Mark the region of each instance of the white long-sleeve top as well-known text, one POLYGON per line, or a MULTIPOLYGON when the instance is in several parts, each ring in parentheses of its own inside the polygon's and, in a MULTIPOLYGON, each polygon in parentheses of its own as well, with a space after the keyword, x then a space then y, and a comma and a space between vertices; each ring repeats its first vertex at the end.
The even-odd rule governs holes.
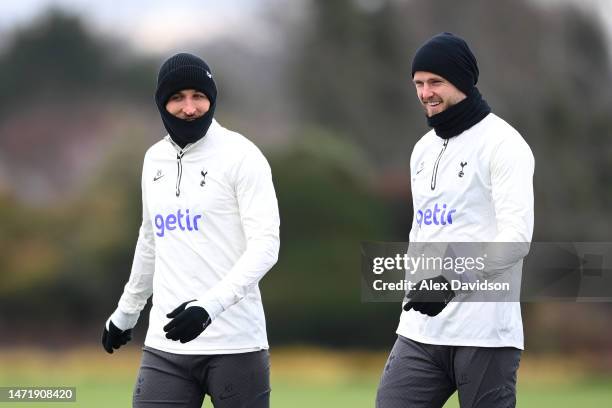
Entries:
POLYGON ((119 301, 118 312, 131 316, 141 311, 152 293, 153 299, 145 345, 168 352, 182 354, 224 354, 248 352, 268 348, 265 320, 258 282, 277 261, 279 246, 279 212, 269 164, 258 148, 240 134, 230 131, 213 121, 205 137, 182 150, 167 136, 146 151, 142 175, 143 218, 136 247, 130 278, 119 301), (209 312, 212 322, 200 336, 185 344, 167 339, 162 327, 170 321, 166 315, 182 303, 194 299, 209 312))
MULTIPOLYGON (((495 114, 490 113, 482 121, 455 137, 445 140, 438 137, 432 129, 415 146, 410 160, 414 216, 409 242, 416 243, 439 242, 507 242, 524 244, 502 246, 488 261, 484 276, 505 273, 516 285, 520 285, 523 258, 528 253, 533 231, 533 186, 534 158, 528 145, 517 131, 495 114)), ((464 296, 463 301, 452 301, 438 316, 430 317, 413 310, 402 312, 397 334, 423 343, 456 346, 511 347, 523 349, 524 344, 520 302, 468 302, 464 296)), ((474 276, 465 275, 461 280, 473 280, 474 276)))

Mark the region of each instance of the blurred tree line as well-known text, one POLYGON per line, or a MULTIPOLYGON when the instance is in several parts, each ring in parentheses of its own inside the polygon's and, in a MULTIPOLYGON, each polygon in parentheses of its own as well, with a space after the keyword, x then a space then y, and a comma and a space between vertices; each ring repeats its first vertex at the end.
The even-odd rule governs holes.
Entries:
MULTIPOLYGON (((612 192, 607 185, 612 176, 612 123, 608 113, 612 100, 612 69, 602 29, 593 17, 574 8, 539 9, 524 1, 417 2, 348 0, 307 1, 305 21, 296 26, 287 26, 285 55, 266 55, 266 66, 276 66, 263 81, 250 79, 249 75, 263 75, 232 64, 236 78, 223 71, 223 43, 212 50, 222 92, 217 116, 230 128, 244 126, 246 136, 263 134, 276 123, 273 116, 243 125, 239 117, 256 118, 262 102, 234 83, 269 83, 289 90, 275 106, 286 104, 296 112, 290 134, 282 144, 263 145, 272 166, 281 213, 281 251, 279 263, 262 282, 271 344, 309 342, 338 346, 389 346, 401 311, 398 304, 364 304, 360 302, 360 240, 407 241, 412 214, 407 162, 413 145, 428 129, 411 85, 410 66, 413 51, 432 34, 447 30, 465 36, 478 58, 481 71, 479 88, 494 110, 522 133, 536 156, 536 226, 534 240, 606 240, 612 222, 605 212, 612 200, 612 192)), ((163 134, 152 100, 159 59, 138 56, 114 41, 92 35, 78 18, 56 9, 14 32, 0 57, 0 258, 0 343, 44 341, 39 334, 42 327, 49 334, 48 342, 70 337, 77 341, 96 339, 103 321, 114 308, 128 275, 140 220, 140 166, 145 149, 163 134), (26 185, 35 192, 48 189, 53 199, 18 192, 26 185)), ((573 349, 582 345, 610 347, 606 340, 612 333, 608 305, 556 305, 526 304, 527 342, 537 349, 573 349), (562 313, 589 316, 579 336, 555 317, 562 313)), ((139 325, 140 335, 147 324, 144 314, 139 325)), ((265 87, 254 92, 266 100, 265 87)))

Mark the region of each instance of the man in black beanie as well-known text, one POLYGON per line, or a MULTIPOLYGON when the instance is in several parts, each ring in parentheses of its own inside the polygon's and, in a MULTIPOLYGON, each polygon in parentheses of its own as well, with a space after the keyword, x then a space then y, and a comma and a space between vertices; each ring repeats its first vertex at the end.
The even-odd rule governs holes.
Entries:
POLYGON ((264 315, 258 282, 277 261, 279 246, 279 213, 270 167, 260 150, 242 135, 224 128, 214 118, 218 91, 211 70, 203 60, 193 54, 181 53, 173 56, 163 63, 159 71, 155 101, 168 134, 149 149, 145 156, 142 175, 143 217, 130 275, 116 309, 105 324, 102 339, 104 349, 111 354, 131 339, 131 332, 150 296, 154 294, 140 370, 133 396, 133 406, 139 408, 183 407, 200 408, 205 395, 209 395, 216 408, 268 408, 270 391, 268 342, 264 315))
POLYGON ((217 90, 210 68, 204 61, 196 56, 185 53, 180 53, 170 58, 161 66, 158 76, 155 100, 164 125, 173 141, 183 149, 188 143, 193 143, 204 137, 212 122, 216 106, 217 90), (204 98, 199 99, 203 102, 194 106, 201 108, 193 112, 190 111, 184 112, 180 111, 180 104, 176 104, 177 96, 191 88, 195 92, 201 93, 204 98), (208 104, 208 108, 200 107, 201 103, 208 104), (172 111, 172 107, 179 107, 178 111, 172 111), (172 104, 169 109, 167 106, 168 102, 172 104))
POLYGON ((426 112, 428 125, 435 129, 436 135, 444 139, 455 136, 468 129, 486 117, 491 111, 487 103, 482 98, 476 86, 478 81, 479 71, 475 57, 464 40, 450 33, 442 33, 431 38, 428 42, 418 49, 414 57, 412 67, 412 75, 419 99, 423 105, 426 112))
POLYGON ((441 33, 426 41, 415 53, 412 66, 412 79, 431 130, 416 143, 410 159, 412 196, 414 213, 408 255, 418 256, 429 247, 434 253, 453 254, 459 260, 458 243, 476 243, 471 248, 493 248, 498 242, 496 256, 486 260, 483 268, 470 270, 436 269, 429 272, 423 267, 407 276, 407 281, 415 276, 414 288, 407 293, 397 332, 398 336, 382 375, 376 398, 377 408, 421 407, 440 408, 456 390, 461 407, 514 407, 516 403, 516 375, 524 343, 519 299, 522 262, 528 252, 533 230, 533 186, 534 158, 528 145, 517 131, 492 112, 476 87, 479 71, 475 56, 462 38, 449 33, 441 33), (495 294, 493 298, 469 288, 469 283, 496 279, 513 286, 510 294, 495 294))

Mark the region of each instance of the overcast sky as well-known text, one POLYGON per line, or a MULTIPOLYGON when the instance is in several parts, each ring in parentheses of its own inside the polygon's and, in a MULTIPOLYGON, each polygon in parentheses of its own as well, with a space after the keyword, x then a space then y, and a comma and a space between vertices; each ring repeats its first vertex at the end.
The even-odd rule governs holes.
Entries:
POLYGON ((7 32, 17 26, 26 24, 52 6, 59 6, 82 17, 93 31, 128 41, 135 49, 147 52, 163 52, 169 49, 196 42, 213 41, 221 36, 236 38, 256 46, 261 45, 274 46, 275 39, 272 27, 261 16, 262 0, 233 0, 229 1, 207 0, 182 0, 178 2, 171 2, 167 0, 132 0, 128 1, 116 0, 101 1, 97 0, 21 0, 17 1, 3 2, 0 6, 0 31, 7 32))
MULTIPOLYGON (((279 34, 274 28, 261 14, 262 4, 266 2, 274 2, 278 9, 294 18, 305 0, 233 0, 229 1, 207 0, 182 0, 178 2, 171 2, 167 0, 109 0, 105 1, 93 0, 20 0, 18 1, 3 1, 0 7, 0 32, 8 32, 16 26, 25 24, 53 5, 58 5, 83 17, 91 29, 105 35, 109 34, 128 42, 134 49, 149 53, 162 53, 170 49, 195 43, 213 41, 221 36, 235 38, 243 43, 262 49, 273 47, 279 42, 279 34)), ((612 0, 530 0, 536 3, 545 5, 571 2, 595 11, 603 20, 608 30, 609 42, 612 48, 612 0)), ((359 0, 363 3, 377 3, 381 0, 359 0)))

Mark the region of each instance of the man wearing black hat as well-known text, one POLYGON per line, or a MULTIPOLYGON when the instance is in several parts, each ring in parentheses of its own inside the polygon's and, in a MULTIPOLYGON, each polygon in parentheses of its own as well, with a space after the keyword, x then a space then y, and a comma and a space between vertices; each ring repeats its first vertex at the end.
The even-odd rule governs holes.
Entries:
POLYGON ((512 243, 512 250, 499 251, 494 268, 489 265, 478 275, 467 273, 453 275, 442 271, 436 276, 421 280, 407 294, 397 331, 398 337, 385 366, 377 393, 376 404, 377 408, 424 407, 441 407, 456 390, 462 407, 514 407, 516 403, 516 375, 524 343, 519 300, 482 302, 475 292, 453 290, 448 280, 466 282, 477 278, 504 277, 520 281, 523 258, 528 252, 533 230, 533 186, 534 158, 528 145, 517 131, 493 113, 476 87, 479 74, 476 59, 464 39, 449 33, 441 33, 428 40, 416 51, 412 66, 413 82, 431 130, 416 143, 410 160, 414 218, 410 234, 411 247, 443 243, 448 248, 457 243, 512 243))
POLYGON ((200 407, 207 393, 216 408, 265 408, 269 406, 269 357, 265 321, 258 282, 277 261, 279 246, 279 222, 278 207, 269 166, 264 156, 254 144, 239 134, 223 128, 214 118, 218 90, 209 66, 198 56, 182 53, 171 57, 160 67, 155 100, 168 135, 151 147, 145 155, 142 176, 143 217, 130 276, 115 311, 105 323, 102 340, 105 351, 112 353, 131 339, 131 333, 148 298, 154 294, 141 365, 133 396, 133 407, 200 407))

